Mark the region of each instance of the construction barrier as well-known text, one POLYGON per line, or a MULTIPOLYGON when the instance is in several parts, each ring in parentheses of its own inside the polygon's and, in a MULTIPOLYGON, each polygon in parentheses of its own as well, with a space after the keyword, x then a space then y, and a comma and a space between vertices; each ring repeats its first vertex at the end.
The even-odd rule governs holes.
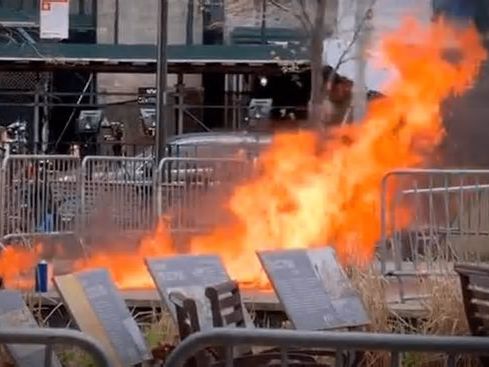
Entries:
POLYGON ((52 156, 26 155, 10 155, 3 160, 1 170, 1 183, 0 206, 2 210, 0 221, 0 232, 4 238, 9 236, 14 237, 30 237, 40 234, 60 234, 73 233, 76 228, 76 218, 79 194, 78 177, 80 162, 76 157, 57 155, 52 156))
POLYGON ((166 367, 182 367, 192 357, 206 348, 213 347, 224 347, 226 351, 225 367, 234 366, 233 353, 239 346, 278 347, 281 351, 281 359, 276 365, 289 366, 287 351, 291 349, 322 350, 322 349, 336 351, 336 366, 344 366, 345 352, 360 351, 385 351, 390 353, 390 365, 394 367, 405 365, 403 358, 403 353, 440 353, 446 355, 446 366, 457 366, 457 357, 465 354, 476 355, 488 354, 489 338, 483 337, 460 337, 387 334, 360 332, 312 332, 289 330, 249 330, 242 328, 217 328, 211 331, 193 334, 182 341, 170 355, 165 364, 166 367))
MULTIPOLYGON (((157 219, 164 215, 170 219, 171 230, 175 232, 202 232, 220 223, 227 217, 223 199, 230 196, 236 184, 251 177, 256 171, 254 160, 247 158, 164 158, 157 167, 150 158, 107 157, 101 156, 86 157, 83 161, 71 156, 12 155, 3 159, 0 175, 0 206, 2 210, 0 217, 0 234, 4 243, 10 238, 32 238, 38 236, 52 236, 96 234, 99 229, 109 233, 144 232, 153 229, 157 219)), ((389 172, 383 179, 381 190, 381 234, 379 255, 383 273, 447 273, 453 261, 464 260, 480 261, 489 258, 489 247, 484 244, 489 236, 489 170, 450 170, 416 169, 389 172)))
POLYGON ((249 160, 226 158, 165 158, 160 163, 158 168, 156 186, 157 195, 156 208, 159 217, 165 215, 169 217, 171 229, 178 232, 191 232, 200 231, 218 223, 223 212, 219 206, 223 202, 219 199, 228 196, 231 189, 240 181, 250 176, 252 171, 252 165, 249 160))
POLYGON ((80 187, 81 191, 80 216, 83 232, 93 232, 102 227, 105 232, 108 228, 114 231, 147 231, 153 228, 155 220, 153 210, 153 185, 154 165, 153 160, 146 158, 109 157, 99 156, 90 156, 84 158, 82 163, 80 187))
POLYGON ((169 157, 156 165, 152 159, 147 157, 89 156, 81 160, 74 156, 52 155, 11 155, 3 159, 0 174, 0 203, 2 210, 0 217, 0 245, 9 244, 32 246, 36 240, 44 241, 51 236, 54 244, 61 237, 69 237, 60 241, 76 243, 89 237, 97 237, 99 232, 127 235, 128 231, 138 236, 143 232, 153 229, 157 219, 162 215, 170 216, 171 229, 176 232, 180 231, 195 232, 216 224, 219 219, 219 210, 215 210, 217 201, 224 195, 241 179, 249 175, 251 164, 258 154, 262 146, 258 144, 183 144, 168 146, 166 152, 169 157))
POLYGON ((383 273, 446 273, 450 271, 452 262, 462 260, 479 261, 485 256, 489 255, 489 246, 485 245, 489 237, 489 170, 457 170, 411 169, 390 172, 383 179, 381 193, 381 263, 383 273))
POLYGON ((148 231, 154 227, 157 218, 164 214, 171 217, 171 230, 176 231, 198 231, 217 223, 218 215, 216 204, 220 198, 229 193, 236 183, 250 175, 252 170, 252 161, 239 158, 164 158, 157 168, 150 158, 91 156, 85 157, 82 162, 77 158, 70 156, 13 155, 3 160, 0 182, 1 186, 0 202, 4 210, 0 218, 0 233, 4 242, 13 238, 75 235, 79 236, 96 235, 98 230, 115 233, 148 231))

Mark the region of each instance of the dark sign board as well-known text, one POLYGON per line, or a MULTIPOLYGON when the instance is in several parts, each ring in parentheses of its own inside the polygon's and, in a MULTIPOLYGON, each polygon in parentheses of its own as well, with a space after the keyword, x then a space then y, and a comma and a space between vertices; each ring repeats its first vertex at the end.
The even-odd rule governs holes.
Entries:
MULTIPOLYGON (((206 330, 212 327, 212 315, 210 305, 205 295, 205 289, 206 287, 229 281, 230 279, 219 257, 210 255, 195 256, 191 255, 183 255, 165 258, 150 258, 146 259, 146 265, 157 287, 159 293, 176 323, 176 312, 174 307, 169 298, 170 293, 175 291, 195 300, 196 302, 200 326, 202 330, 206 330)), ((247 323, 247 327, 252 327, 251 319, 243 306, 247 323)))
POLYGON ((370 323, 369 317, 362 301, 358 293, 353 287, 350 280, 342 267, 338 262, 335 255, 334 249, 330 247, 325 248, 309 249, 307 252, 315 271, 322 280, 325 289, 331 300, 336 310, 341 314, 341 318, 347 322, 348 326, 362 326, 370 323))
POLYGON ((300 330, 324 330, 358 326, 368 324, 368 317, 361 301, 349 281, 342 268, 338 264, 331 248, 309 250, 287 250, 258 252, 259 257, 277 295, 294 327, 300 330))
MULTIPOLYGON (((24 301, 20 292, 7 290, 0 290, 0 328, 30 329, 39 327, 36 321, 24 301)), ((16 365, 20 367, 36 367, 45 360, 45 348, 43 345, 11 344, 7 344, 6 348, 16 365)), ((57 367, 61 367, 61 364, 53 353, 52 362, 52 366, 57 367)))
POLYGON ((107 270, 101 269, 81 272, 63 276, 55 277, 55 283, 67 307, 81 330, 99 340, 110 352, 117 365, 134 366, 152 358, 144 338, 138 326, 132 317, 124 301, 118 292, 107 270))

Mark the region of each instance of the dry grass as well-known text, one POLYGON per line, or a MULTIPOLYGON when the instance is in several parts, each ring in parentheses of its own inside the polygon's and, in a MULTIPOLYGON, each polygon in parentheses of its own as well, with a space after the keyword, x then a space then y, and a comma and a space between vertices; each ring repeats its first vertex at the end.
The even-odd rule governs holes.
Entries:
MULTIPOLYGON (((428 297, 420 301, 427 314, 423 319, 415 320, 406 320, 391 312, 386 301, 380 303, 379 300, 386 300, 387 280, 374 270, 368 269, 363 271, 352 271, 351 274, 353 283, 361 295, 371 320, 371 324, 368 328, 369 332, 397 333, 431 335, 470 335, 465 315, 460 285, 458 278, 452 276, 416 279, 421 293, 428 297)), ((403 357, 403 366, 446 366, 445 356, 440 355, 413 353, 406 353, 403 357)), ((366 366, 390 366, 389 354, 380 352, 366 354, 365 362, 366 366)), ((478 362, 475 358, 468 356, 457 361, 457 366, 477 366, 478 362)))
POLYGON ((388 280, 380 275, 377 271, 369 269, 364 271, 351 271, 353 285, 359 292, 371 319, 370 330, 374 332, 391 332, 414 333, 428 335, 467 335, 469 331, 465 316, 460 286, 458 278, 448 275, 444 277, 422 278, 416 279, 420 294, 427 295, 425 299, 419 300, 426 312, 426 318, 413 324, 406 321, 391 312, 386 301, 380 303, 379 300, 386 300, 388 280))
POLYGON ((388 282, 385 278, 381 276, 373 269, 366 269, 363 271, 352 269, 350 273, 353 285, 358 291, 363 301, 371 322, 369 329, 376 332, 390 332, 395 330, 396 322, 392 320, 387 302, 379 302, 379 300, 386 300, 386 295, 388 282))
POLYGON ((165 313, 161 315, 160 319, 156 322, 143 329, 147 341, 150 348, 154 348, 160 344, 168 344, 175 345, 178 341, 178 331, 174 324, 172 319, 169 314, 165 313))
MULTIPOLYGON (((387 302, 378 302, 386 299, 387 285, 387 280, 379 275, 374 269, 366 269, 362 271, 355 269, 350 269, 350 273, 354 287, 357 289, 363 301, 371 322, 366 330, 374 332, 390 333, 397 329, 402 320, 400 318, 393 319, 389 310, 387 302)), ((390 366, 388 353, 378 352, 367 352, 364 359, 366 366, 390 366)))
POLYGON ((420 284, 423 293, 431 295, 428 299, 423 302, 424 306, 428 312, 426 319, 421 321, 418 326, 414 331, 417 333, 429 335, 469 335, 469 330, 464 311, 464 307, 461 293, 461 289, 458 278, 450 277, 442 278, 439 277, 426 280, 420 284))

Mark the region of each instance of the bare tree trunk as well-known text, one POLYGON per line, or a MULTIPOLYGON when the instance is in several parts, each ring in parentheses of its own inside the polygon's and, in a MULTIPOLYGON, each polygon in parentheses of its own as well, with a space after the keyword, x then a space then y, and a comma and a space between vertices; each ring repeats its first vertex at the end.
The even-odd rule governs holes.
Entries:
POLYGON ((325 33, 325 17, 328 0, 317 0, 317 6, 311 36, 310 52, 311 64, 311 95, 309 113, 312 124, 320 129, 324 128, 322 118, 321 108, 323 101, 323 44, 325 33))
POLYGON ((353 110, 353 120, 356 122, 360 122, 365 116, 367 108, 367 93, 368 89, 366 83, 366 57, 365 53, 367 48, 370 36, 371 28, 370 16, 367 13, 372 10, 373 3, 369 4, 364 0, 356 0, 355 27, 360 30, 355 47, 356 70, 354 83, 352 104, 353 110))

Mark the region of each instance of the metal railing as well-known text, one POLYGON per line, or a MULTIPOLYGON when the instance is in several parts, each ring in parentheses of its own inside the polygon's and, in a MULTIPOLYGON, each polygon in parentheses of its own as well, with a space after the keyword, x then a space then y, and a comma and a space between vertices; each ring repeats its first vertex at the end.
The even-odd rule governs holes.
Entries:
POLYGON ((0 180, 1 186, 0 203, 2 210, 0 225, 0 233, 17 237, 32 236, 38 234, 60 234, 73 233, 75 229, 75 221, 76 199, 79 195, 77 176, 80 164, 79 160, 71 156, 53 155, 55 156, 13 155, 5 158, 2 163, 0 180))
POLYGON ((207 347, 226 347, 225 367, 233 366, 233 349, 239 346, 279 347, 281 351, 281 366, 287 366, 289 362, 287 351, 291 349, 303 348, 308 350, 321 349, 336 350, 336 366, 343 366, 344 351, 390 351, 390 366, 402 366, 402 354, 408 352, 431 353, 441 353, 447 355, 446 364, 451 367, 456 365, 458 355, 470 354, 475 355, 487 354, 489 350, 489 338, 479 337, 434 336, 390 334, 350 332, 312 332, 285 330, 254 330, 222 328, 205 332, 201 332, 191 335, 179 344, 166 361, 165 367, 182 367, 186 361, 207 347))
POLYGON ((105 225, 116 231, 142 231, 152 229, 154 223, 153 206, 153 183, 154 165, 153 160, 145 158, 108 157, 96 156, 83 158, 80 183, 81 190, 80 217, 82 230, 93 232, 100 226, 102 219, 105 225))
MULTIPOLYGON (((36 237, 82 235, 84 239, 97 237, 98 232, 120 233, 148 231, 153 228, 157 218, 163 215, 171 216, 171 230, 194 232, 216 224, 218 220, 217 200, 230 192, 234 184, 252 174, 253 166, 254 151, 237 155, 244 158, 199 158, 188 152, 190 157, 183 158, 175 157, 163 159, 157 168, 152 158, 89 156, 81 160, 72 156, 20 155, 6 157, 3 161, 0 179, 0 204, 3 209, 0 216, 0 235, 4 243, 10 242, 30 246, 36 237)), ((184 154, 179 149, 175 154, 184 154)))
MULTIPOLYGON (((24 143, 23 147, 25 151, 29 150, 40 153, 45 152, 48 154, 70 154, 79 156, 82 159, 87 156, 104 156, 127 157, 137 157, 141 158, 148 157, 154 157, 155 148, 153 142, 149 143, 133 143, 129 141, 121 140, 106 140, 102 141, 86 141, 82 142, 78 141, 66 141, 60 142, 54 141, 50 141, 42 143, 24 143)), ((17 154, 13 147, 22 146, 22 144, 14 140, 3 144, 5 148, 11 154, 17 154)))
POLYGON ((484 245, 489 235, 489 170, 406 169, 387 173, 382 181, 381 196, 381 263, 383 273, 401 272, 417 274, 422 273, 451 273, 451 262, 465 260, 480 261, 489 256, 489 247, 484 245))
POLYGON ((46 345, 44 362, 39 361, 39 365, 47 367, 52 367, 53 347, 56 345, 69 345, 79 347, 91 355, 96 366, 103 367, 113 367, 107 354, 94 339, 78 331, 63 329, 20 329, 2 328, 0 331, 0 344, 46 345))
POLYGON ((159 164, 156 183, 157 198, 156 202, 158 217, 169 215, 171 219, 170 228, 175 231, 190 232, 202 230, 218 223, 220 214, 218 206, 219 198, 225 197, 236 183, 252 174, 250 160, 227 158, 165 158, 159 164))
MULTIPOLYGON (((214 153, 200 157, 193 156, 194 151, 178 151, 174 154, 190 156, 164 158, 157 168, 151 158, 91 156, 82 160, 73 156, 47 155, 13 155, 3 159, 0 177, 0 234, 4 241, 13 238, 68 235, 91 232, 100 226, 100 217, 111 222, 103 224, 105 230, 110 223, 110 231, 137 232, 150 230, 161 215, 170 216, 171 231, 193 232, 204 230, 217 224, 224 216, 218 205, 237 183, 252 176, 255 171, 255 151, 245 149, 243 153, 216 158, 214 153)), ((383 179, 381 190, 381 226, 380 259, 383 273, 404 272, 447 273, 453 261, 467 260, 480 261, 489 258, 489 247, 484 244, 489 236, 489 170, 415 170, 390 171, 383 179)))

